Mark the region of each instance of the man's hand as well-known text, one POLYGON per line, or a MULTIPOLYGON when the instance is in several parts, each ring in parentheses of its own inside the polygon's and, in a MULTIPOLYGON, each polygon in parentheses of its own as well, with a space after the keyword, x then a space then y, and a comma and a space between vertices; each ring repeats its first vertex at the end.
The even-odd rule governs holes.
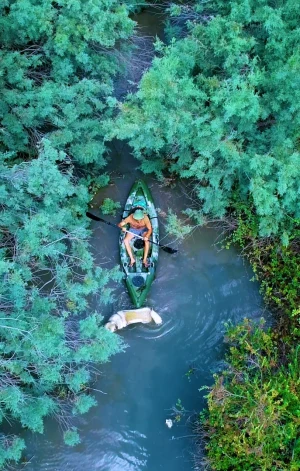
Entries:
POLYGON ((148 241, 149 240, 148 237, 144 237, 143 239, 144 241, 148 241))

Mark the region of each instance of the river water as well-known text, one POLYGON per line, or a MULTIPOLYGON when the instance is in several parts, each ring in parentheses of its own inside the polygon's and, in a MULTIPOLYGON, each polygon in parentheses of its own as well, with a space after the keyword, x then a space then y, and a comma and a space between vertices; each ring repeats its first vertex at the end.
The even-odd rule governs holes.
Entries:
MULTIPOLYGON (((82 440, 81 444, 71 449, 64 444, 61 431, 56 423, 50 419, 45 423, 45 434, 41 436, 27 432, 22 433, 27 443, 26 458, 30 460, 25 471, 93 471, 193 471, 194 438, 191 424, 195 416, 205 405, 204 392, 197 391, 201 386, 212 384, 212 374, 222 368, 224 357, 224 323, 230 320, 235 324, 245 317, 256 319, 266 315, 257 284, 250 281, 253 275, 250 267, 239 255, 237 249, 221 250, 215 243, 219 235, 216 230, 204 228, 196 230, 178 246, 179 252, 174 256, 161 251, 156 279, 152 286, 147 304, 155 309, 163 319, 163 325, 134 325, 119 332, 128 346, 125 352, 114 356, 109 363, 100 366, 102 374, 94 385, 98 406, 74 422, 79 429, 82 440), (185 411, 175 420, 174 408, 179 399, 185 411), (165 419, 173 419, 173 428, 166 426, 165 419)), ((136 178, 142 177, 128 147, 124 143, 116 142, 111 145, 111 160, 108 166, 112 184, 98 194, 94 200, 99 205, 105 197, 110 197, 124 204, 131 186, 136 178)), ((170 207, 177 213, 189 203, 186 187, 180 182, 174 189, 164 186, 150 177, 143 176, 150 188, 156 205, 161 215, 160 219, 161 233, 164 238, 164 215, 170 207)), ((92 222, 93 234, 91 242, 97 263, 111 268, 119 262, 118 243, 118 230, 92 222)), ((119 285, 116 290, 115 300, 109 306, 96 306, 106 319, 117 310, 132 307, 124 285, 119 285)), ((154 35, 157 17, 143 11, 138 17, 139 24, 149 25, 144 36, 154 35)), ((173 242, 170 237, 162 240, 167 244, 173 242)), ((118 218, 106 217, 113 222, 118 222, 118 218)))

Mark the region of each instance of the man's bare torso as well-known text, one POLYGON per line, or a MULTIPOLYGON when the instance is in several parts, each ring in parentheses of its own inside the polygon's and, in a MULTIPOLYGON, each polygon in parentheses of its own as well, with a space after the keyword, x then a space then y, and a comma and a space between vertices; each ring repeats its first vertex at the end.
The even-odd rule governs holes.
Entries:
POLYGON ((149 218, 146 216, 141 220, 135 220, 132 215, 130 215, 124 220, 131 225, 129 226, 135 229, 149 228, 149 226, 151 227, 149 218))

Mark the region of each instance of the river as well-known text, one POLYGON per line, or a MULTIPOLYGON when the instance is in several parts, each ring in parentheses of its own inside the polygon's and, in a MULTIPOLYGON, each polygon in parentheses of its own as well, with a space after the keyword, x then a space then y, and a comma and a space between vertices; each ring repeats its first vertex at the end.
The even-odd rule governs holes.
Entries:
MULTIPOLYGON (((98 403, 88 414, 75 420, 73 425, 78 426, 82 443, 72 449, 64 445, 61 431, 54 420, 48 419, 45 424, 45 433, 41 436, 27 432, 22 434, 27 443, 26 457, 30 460, 25 467, 26 471, 159 471, 193 471, 194 438, 191 424, 196 412, 205 407, 205 392, 197 391, 201 386, 212 384, 212 375, 223 367, 225 347, 223 343, 224 323, 230 320, 235 324, 245 317, 256 319, 266 315, 257 283, 250 281, 253 274, 247 262, 240 257, 237 249, 222 250, 215 243, 220 234, 214 229, 203 228, 196 230, 179 245, 179 252, 174 256, 161 251, 156 279, 152 286, 147 305, 152 306, 162 317, 163 325, 135 325, 119 332, 128 346, 125 352, 114 356, 109 363, 99 366, 102 374, 93 386, 98 403), (179 399, 185 410, 176 421, 173 409, 179 399), (171 429, 166 426, 165 419, 172 419, 174 424, 171 429)), ((111 145, 111 160, 108 166, 112 184, 98 194, 95 200, 100 204, 104 197, 110 197, 124 204, 133 181, 143 175, 135 168, 139 165, 131 156, 129 147, 123 143, 116 142, 111 145)), ((162 215, 160 219, 161 233, 164 238, 164 214, 170 208, 178 212, 188 204, 187 188, 181 182, 174 188, 164 186, 150 177, 143 177, 149 185, 156 205, 162 215)), ((118 230, 92 222, 93 236, 91 240, 97 263, 109 268, 119 263, 118 244, 118 230)), ((116 290, 115 301, 108 306, 96 306, 106 319, 119 309, 132 307, 124 285, 119 285, 116 290)), ((162 28, 155 15, 150 12, 141 12, 136 18, 145 37, 161 34, 162 28)), ((114 223, 119 218, 106 217, 114 223)), ((163 241, 171 243, 172 239, 168 238, 163 241)))

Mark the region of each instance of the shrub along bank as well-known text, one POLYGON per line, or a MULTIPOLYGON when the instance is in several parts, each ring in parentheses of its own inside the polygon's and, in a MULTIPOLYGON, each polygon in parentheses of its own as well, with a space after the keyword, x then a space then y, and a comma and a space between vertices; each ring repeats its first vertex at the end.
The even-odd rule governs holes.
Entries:
POLYGON ((278 239, 258 239, 253 231, 255 227, 253 216, 246 218, 244 212, 240 212, 238 229, 230 236, 230 242, 238 242, 251 262, 257 277, 260 281, 263 294, 275 314, 276 328, 265 330, 262 322, 258 327, 247 320, 240 326, 228 326, 225 340, 229 345, 227 357, 227 366, 222 373, 215 376, 215 382, 208 396, 208 413, 202 420, 201 433, 206 432, 206 447, 212 468, 218 470, 274 470, 295 471, 300 469, 300 351, 299 344, 300 332, 299 287, 300 281, 299 258, 300 239, 298 229, 292 232, 289 247, 283 247, 278 239))

